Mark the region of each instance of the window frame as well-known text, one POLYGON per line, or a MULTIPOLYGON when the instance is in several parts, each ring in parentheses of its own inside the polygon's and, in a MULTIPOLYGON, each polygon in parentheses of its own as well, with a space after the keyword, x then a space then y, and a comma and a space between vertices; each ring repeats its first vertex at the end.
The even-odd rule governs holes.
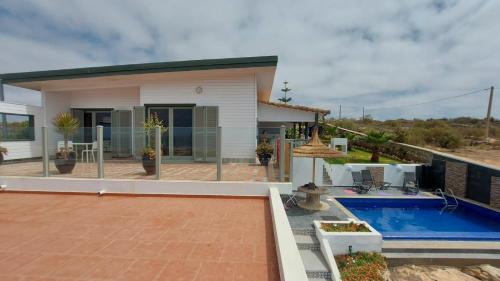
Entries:
POLYGON ((34 115, 30 114, 9 113, 5 112, 0 112, 0 122, 2 133, 0 137, 0 142, 9 142, 30 141, 35 141, 35 124, 34 115), (5 137, 8 136, 7 115, 23 116, 27 116, 28 118, 28 122, 29 136, 28 138, 16 139, 9 139, 5 137))

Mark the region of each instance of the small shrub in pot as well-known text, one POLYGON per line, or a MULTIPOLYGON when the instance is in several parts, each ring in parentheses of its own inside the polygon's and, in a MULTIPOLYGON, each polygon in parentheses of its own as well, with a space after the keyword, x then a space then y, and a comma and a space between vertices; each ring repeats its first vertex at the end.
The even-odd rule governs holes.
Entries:
POLYGON ((274 150, 272 145, 267 142, 262 142, 257 146, 256 153, 257 155, 260 163, 264 166, 268 166, 269 161, 272 156, 274 150))

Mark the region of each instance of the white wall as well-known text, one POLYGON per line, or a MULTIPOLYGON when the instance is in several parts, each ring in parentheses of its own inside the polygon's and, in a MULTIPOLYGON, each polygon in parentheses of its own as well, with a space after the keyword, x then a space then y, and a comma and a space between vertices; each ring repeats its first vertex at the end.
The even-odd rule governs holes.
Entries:
POLYGON ((135 87, 131 88, 120 88, 98 89, 75 91, 70 92, 70 108, 102 108, 125 109, 133 109, 134 106, 140 105, 139 91, 139 87, 135 87))
POLYGON ((309 112, 301 110, 285 108, 274 106, 268 104, 258 103, 258 110, 257 117, 259 122, 315 122, 315 112, 309 112))
MULTIPOLYGON (((353 182, 352 178, 351 171, 360 171, 366 169, 369 167, 384 167, 384 181, 392 183, 392 186, 401 187, 403 184, 403 178, 404 172, 415 172, 416 167, 421 165, 419 164, 399 164, 395 165, 387 164, 360 164, 332 165, 327 163, 322 159, 316 159, 316 167, 315 182, 318 186, 323 184, 323 166, 324 166, 331 179, 334 186, 352 186, 353 182)), ((308 158, 294 157, 293 164, 293 181, 292 186, 294 189, 307 183, 312 181, 312 159, 308 158)))
MULTIPOLYGON (((293 179, 292 186, 294 190, 299 186, 312 182, 312 172, 313 158, 295 157, 293 159, 293 179)), ((320 158, 316 158, 315 167, 316 167, 315 174, 315 185, 323 185, 323 168, 324 160, 320 158)))
POLYGON ((399 187, 403 186, 404 176, 404 172, 415 172, 416 167, 421 165, 419 164, 399 164, 395 165, 387 164, 355 164, 337 165, 339 164, 332 165, 325 163, 326 169, 330 176, 332 180, 333 185, 338 186, 352 186, 353 182, 352 178, 351 171, 360 171, 366 169, 369 167, 384 167, 384 181, 392 183, 392 186, 399 187))
POLYGON ((0 146, 8 148, 8 152, 5 156, 5 160, 21 159, 26 158, 41 157, 41 131, 40 127, 42 123, 42 108, 37 106, 32 106, 10 103, 4 102, 0 102, 0 113, 28 114, 34 116, 35 135, 35 141, 8 141, 0 142, 0 146))
POLYGON ((255 79, 254 75, 245 75, 210 78, 199 80, 171 80, 158 84, 142 85, 140 91, 140 104, 195 104, 198 106, 219 106, 219 125, 223 128, 222 136, 223 158, 255 158, 256 136, 256 114, 257 110, 256 101, 257 97, 255 79), (197 95, 194 90, 199 86, 203 88, 203 93, 197 95))

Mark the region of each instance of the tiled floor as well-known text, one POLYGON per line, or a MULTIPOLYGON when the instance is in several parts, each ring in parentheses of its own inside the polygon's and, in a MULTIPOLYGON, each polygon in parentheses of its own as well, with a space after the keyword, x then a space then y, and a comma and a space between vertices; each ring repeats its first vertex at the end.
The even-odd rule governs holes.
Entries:
POLYGON ((269 206, 267 199, 170 197, 95 196, 85 195, 27 194, 0 192, 0 280, 214 280, 280 280, 269 206))
MULTIPOLYGON (((216 180, 217 174, 217 166, 213 163, 170 163, 166 164, 162 164, 161 180, 216 180)), ((256 164, 240 164, 233 163, 229 164, 223 164, 222 180, 231 181, 277 181, 278 171, 271 166, 267 167, 256 164)), ((104 162, 104 172, 106 178, 122 179, 154 179, 154 175, 150 176, 146 175, 141 162, 126 160, 109 160, 104 162)), ((42 165, 41 161, 24 162, 0 165, 0 175, 13 176, 42 176, 42 165)), ((71 174, 60 175, 52 161, 49 163, 50 174, 56 176, 82 178, 97 178, 97 164, 93 163, 78 162, 71 174)))

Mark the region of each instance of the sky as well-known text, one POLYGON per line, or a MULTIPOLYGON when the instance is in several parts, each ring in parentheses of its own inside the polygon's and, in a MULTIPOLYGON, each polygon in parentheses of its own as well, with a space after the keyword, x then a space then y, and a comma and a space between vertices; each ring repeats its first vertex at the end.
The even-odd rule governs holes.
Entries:
MULTIPOLYGON (((489 91, 428 103, 433 100, 460 95, 500 85, 500 1, 460 0, 439 1, 424 0, 402 1, 398 0, 302 1, 240 1, 234 0, 210 1, 88 0, 84 1, 24 0, 0 0, 0 73, 163 61, 274 55, 279 57, 272 98, 275 102, 281 95, 282 81, 289 81, 291 103, 331 109, 333 117, 337 117, 342 104, 342 117, 360 118, 364 106, 366 113, 378 119, 411 118, 434 118, 464 116, 485 118, 489 91)), ((6 86, 6 99, 13 102, 40 104, 40 95, 6 86)), ((492 116, 500 119, 500 94, 495 94, 492 116)))

